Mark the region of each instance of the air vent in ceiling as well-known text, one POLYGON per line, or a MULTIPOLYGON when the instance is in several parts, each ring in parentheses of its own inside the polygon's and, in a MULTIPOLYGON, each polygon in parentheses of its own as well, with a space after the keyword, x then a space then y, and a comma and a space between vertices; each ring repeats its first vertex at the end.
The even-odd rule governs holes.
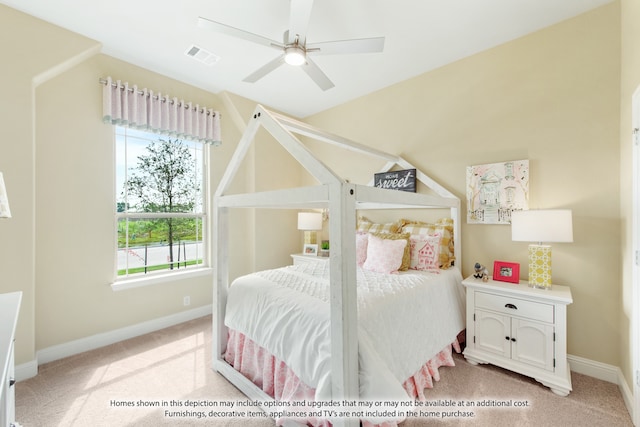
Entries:
POLYGON ((185 52, 185 55, 205 64, 211 66, 215 64, 221 58, 216 55, 210 52, 195 45, 191 45, 185 52))

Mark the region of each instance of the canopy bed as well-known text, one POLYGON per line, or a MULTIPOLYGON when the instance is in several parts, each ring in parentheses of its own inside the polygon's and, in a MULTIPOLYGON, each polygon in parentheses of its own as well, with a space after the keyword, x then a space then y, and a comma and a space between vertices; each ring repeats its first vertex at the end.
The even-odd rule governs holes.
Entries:
MULTIPOLYGON (((460 199, 417 169, 416 178, 429 193, 397 191, 352 183, 338 176, 313 154, 297 136, 303 136, 386 162, 380 173, 396 168, 415 169, 410 163, 398 156, 373 149, 268 110, 258 104, 214 195, 214 266, 213 367, 251 399, 265 403, 285 397, 286 391, 265 392, 266 387, 246 372, 242 374, 236 364, 245 346, 254 354, 264 352, 283 362, 285 370, 292 371, 301 383, 291 396, 338 402, 362 399, 410 399, 422 397, 423 384, 415 384, 415 396, 407 395, 405 379, 412 378, 411 370, 441 356, 439 351, 455 340, 456 335, 464 328, 464 298, 461 289, 460 199), (229 286, 229 211, 237 208, 328 209, 331 255, 328 263, 311 263, 254 273, 237 279, 229 286), (412 209, 443 208, 450 214, 445 227, 456 238, 450 242, 447 267, 455 262, 456 266, 446 269, 415 269, 393 274, 379 270, 379 263, 369 269, 358 257, 363 252, 358 242, 367 234, 369 255, 374 247, 399 251, 401 246, 389 242, 396 239, 373 233, 357 232, 364 226, 356 220, 360 209, 412 209), (260 126, 269 132, 320 184, 311 186, 244 194, 228 194, 230 186, 260 126), (302 339, 294 340, 300 325, 308 325, 302 339), (407 341, 420 348, 403 348, 407 341), (420 360, 405 361, 407 353, 420 360)), ((331 417, 332 425, 358 426, 360 419, 331 417)), ((409 234, 421 228, 421 224, 398 221, 398 227, 409 234)), ((381 417, 371 416, 365 423, 388 425, 381 417)), ((407 237, 406 252, 401 255, 404 264, 409 242, 407 237)))

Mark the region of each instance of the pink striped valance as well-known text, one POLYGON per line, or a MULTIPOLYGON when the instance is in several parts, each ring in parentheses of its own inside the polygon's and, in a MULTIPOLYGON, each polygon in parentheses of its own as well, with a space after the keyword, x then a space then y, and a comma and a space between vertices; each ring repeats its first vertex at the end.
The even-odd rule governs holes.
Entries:
POLYGON ((110 76, 100 82, 104 84, 103 93, 103 122, 135 128, 215 145, 219 145, 221 141, 220 116, 218 112, 211 109, 180 100, 145 89, 139 90, 136 85, 131 86, 118 80, 114 83, 110 76))

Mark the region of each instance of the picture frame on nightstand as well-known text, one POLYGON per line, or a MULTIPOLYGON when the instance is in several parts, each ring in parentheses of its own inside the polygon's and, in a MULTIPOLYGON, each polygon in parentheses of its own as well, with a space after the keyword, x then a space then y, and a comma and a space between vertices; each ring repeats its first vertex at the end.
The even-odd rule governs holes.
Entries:
POLYGON ((317 256, 318 254, 318 245, 316 244, 304 244, 303 250, 303 254, 306 256, 317 256))
POLYGON ((513 283, 519 283, 520 271, 520 264, 511 262, 501 261, 494 261, 493 280, 498 281, 513 283))

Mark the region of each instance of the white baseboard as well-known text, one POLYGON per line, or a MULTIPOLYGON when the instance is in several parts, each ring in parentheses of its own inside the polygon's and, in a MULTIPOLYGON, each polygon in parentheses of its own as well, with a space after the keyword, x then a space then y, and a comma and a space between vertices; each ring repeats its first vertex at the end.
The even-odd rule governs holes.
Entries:
POLYGON ((618 367, 572 355, 568 355, 567 358, 571 367, 571 371, 593 377, 605 381, 617 384, 619 383, 619 373, 620 369, 618 367))
POLYGON ((633 406, 633 393, 625 379, 621 369, 619 367, 598 362, 572 355, 568 355, 571 371, 593 377, 605 381, 617 384, 623 397, 624 402, 632 420, 634 419, 633 406))
POLYGON ((36 376, 38 372, 38 365, 37 360, 33 360, 28 362, 15 366, 15 377, 17 381, 25 380, 36 376))
POLYGON ((204 306, 122 328, 57 345, 37 351, 36 356, 36 360, 15 366, 16 380, 21 381, 36 376, 38 365, 50 362, 125 340, 139 336, 191 320, 208 315, 212 313, 212 305, 204 306))
POLYGON ((633 401, 634 403, 633 391, 629 387, 620 369, 618 369, 619 373, 619 380, 618 385, 620 390, 626 407, 631 417, 631 421, 635 419, 634 410, 634 406, 633 401))

